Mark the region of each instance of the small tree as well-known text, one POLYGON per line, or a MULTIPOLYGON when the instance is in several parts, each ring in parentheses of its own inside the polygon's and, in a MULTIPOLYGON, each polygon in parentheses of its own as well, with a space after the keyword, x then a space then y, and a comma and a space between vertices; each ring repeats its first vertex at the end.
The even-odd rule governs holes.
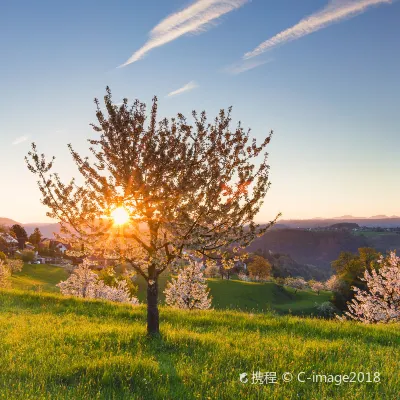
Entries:
POLYGON ((62 236, 60 240, 84 249, 85 255, 96 255, 128 262, 147 281, 147 327, 150 334, 159 333, 158 282, 160 274, 190 253, 195 256, 212 260, 228 260, 228 249, 235 244, 234 259, 242 246, 246 247, 258 236, 263 234, 277 219, 264 226, 255 224, 254 219, 269 188, 269 171, 266 148, 271 138, 272 132, 258 145, 240 125, 231 130, 231 108, 226 112, 222 109, 215 120, 208 122, 205 112, 192 114, 194 122, 192 126, 181 113, 176 118, 157 120, 158 98, 153 99, 150 117, 146 124, 146 105, 137 101, 130 107, 126 98, 120 106, 112 104, 111 92, 108 87, 105 98, 106 114, 96 98, 98 124, 92 125, 98 136, 89 140, 91 158, 82 156, 69 145, 70 151, 84 182, 80 187, 74 179, 69 184, 63 183, 58 175, 51 173, 54 159, 49 161, 37 151, 34 143, 26 160, 30 171, 37 175, 43 203, 50 209, 48 216, 60 221, 62 236))
POLYGON ((204 275, 199 264, 192 262, 188 266, 182 269, 179 273, 177 278, 168 283, 164 292, 166 297, 166 303, 171 306, 183 309, 207 309, 211 307, 211 296, 209 296, 209 290, 205 281, 204 275))
POLYGON ((311 286, 310 286, 313 291, 317 292, 318 296, 320 293, 320 291, 325 289, 325 285, 321 282, 316 281, 312 283, 311 286))
POLYGON ((116 286, 111 286, 107 285, 101 280, 99 278, 97 274, 91 270, 91 264, 87 259, 75 269, 66 281, 62 281, 57 285, 60 289, 61 293, 65 295, 71 295, 83 298, 93 298, 102 299, 115 302, 121 302, 136 305, 139 303, 137 299, 131 295, 127 282, 123 280, 117 282, 116 286))
POLYGON ((304 290, 307 286, 307 282, 302 278, 295 278, 289 277, 285 279, 285 285, 293 288, 294 289, 296 294, 298 290, 304 290))
POLYGON ((22 226, 18 224, 14 224, 11 228, 11 234, 12 232, 17 240, 18 240, 18 244, 20 249, 24 249, 26 241, 28 240, 28 236, 25 230, 22 226))
POLYGON ((35 257, 35 252, 34 252, 30 250, 23 250, 21 254, 21 257, 22 261, 27 263, 32 262, 34 261, 36 256, 35 257))
POLYGON ((217 266, 213 264, 209 265, 208 265, 205 270, 204 273, 206 277, 215 278, 219 276, 220 272, 220 268, 217 266))
POLYGON ((91 264, 88 260, 84 260, 82 264, 75 268, 67 280, 59 282, 56 286, 60 287, 60 292, 65 295, 70 295, 83 298, 95 298, 97 288, 97 284, 99 280, 97 274, 91 270, 91 264))
POLYGON ((395 252, 391 252, 386 258, 381 257, 379 261, 382 267, 378 270, 373 269, 370 273, 367 269, 361 279, 366 283, 367 289, 363 290, 353 287, 355 294, 354 299, 348 303, 348 311, 344 313, 349 318, 366 323, 389 322, 400 321, 400 258, 396 256, 395 252))
POLYGON ((339 279, 337 275, 333 275, 325 282, 325 286, 329 291, 336 292, 340 291, 343 286, 343 284, 341 280, 339 279))
POLYGON ((40 228, 35 228, 33 233, 29 236, 29 242, 33 244, 33 245, 37 247, 39 244, 42 238, 42 235, 39 229, 40 228))
POLYGON ((272 267, 269 261, 264 258, 264 257, 258 255, 254 255, 250 263, 248 264, 248 268, 249 274, 252 279, 263 280, 267 279, 271 274, 272 267))
POLYGON ((0 251, 0 261, 6 261, 7 256, 6 256, 4 252, 0 251))

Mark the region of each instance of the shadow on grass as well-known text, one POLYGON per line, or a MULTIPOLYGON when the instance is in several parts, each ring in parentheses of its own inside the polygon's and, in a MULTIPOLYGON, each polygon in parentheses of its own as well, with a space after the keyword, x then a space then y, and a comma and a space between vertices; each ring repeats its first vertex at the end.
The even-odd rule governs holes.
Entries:
MULTIPOLYGON (((272 335, 276 333, 285 333, 290 336, 294 335, 304 339, 347 340, 357 340, 369 345, 377 345, 387 347, 400 346, 400 330, 394 328, 385 330, 352 322, 345 323, 287 316, 277 316, 270 314, 248 314, 236 311, 182 311, 161 307, 161 332, 164 323, 170 325, 173 330, 186 329, 198 333, 205 333, 214 331, 217 335, 227 329, 238 334, 253 333, 272 335)), ((51 313, 55 315, 73 314, 103 321, 105 318, 115 321, 128 321, 137 322, 146 326, 145 306, 133 307, 95 300, 85 300, 51 294, 22 292, 15 290, 0 291, 0 302, 3 312, 11 312, 21 314, 29 312, 31 314, 51 313)))

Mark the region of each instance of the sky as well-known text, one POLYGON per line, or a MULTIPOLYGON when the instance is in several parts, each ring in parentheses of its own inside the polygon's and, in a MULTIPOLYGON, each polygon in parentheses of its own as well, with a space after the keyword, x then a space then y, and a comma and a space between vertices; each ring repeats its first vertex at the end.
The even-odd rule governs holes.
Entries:
POLYGON ((115 103, 125 97, 149 103, 154 94, 158 96, 160 117, 171 117, 180 112, 189 117, 191 110, 205 110, 213 118, 221 108, 233 107, 233 119, 252 129, 252 135, 261 142, 272 128, 275 132, 269 148, 269 157, 271 186, 257 220, 264 223, 281 211, 284 219, 331 217, 349 214, 357 216, 400 215, 400 188, 398 184, 400 136, 400 1, 380 0, 152 0, 141 1, 129 0, 43 1, 1 0, 0 22, 0 80, 2 91, 0 98, 0 217, 12 218, 23 223, 48 221, 35 178, 27 169, 24 160, 32 142, 36 143, 40 152, 56 157, 55 169, 66 181, 78 174, 68 154, 67 144, 72 143, 77 150, 87 155, 87 139, 95 136, 89 125, 96 121, 94 99, 104 97, 106 85, 111 86, 115 103))

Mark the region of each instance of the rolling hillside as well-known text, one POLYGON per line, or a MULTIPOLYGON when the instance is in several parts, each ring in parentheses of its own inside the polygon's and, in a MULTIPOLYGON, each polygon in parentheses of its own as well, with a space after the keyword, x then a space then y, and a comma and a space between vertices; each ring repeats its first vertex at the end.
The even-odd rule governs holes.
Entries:
POLYGON ((42 294, 12 290, 0 290, 0 297, 0 399, 63 399, 175 400, 216 399, 220 400, 243 399, 352 399, 360 400, 398 398, 400 384, 398 352, 393 350, 400 348, 399 325, 369 326, 354 323, 262 314, 249 314, 232 311, 198 311, 186 312, 161 306, 161 338, 147 338, 145 306, 132 307, 97 301, 88 301, 62 297, 56 294, 42 294), (364 382, 300 382, 297 377, 302 370, 306 378, 321 374, 332 375, 359 373, 364 382), (252 384, 252 373, 257 371, 276 373, 276 383, 252 384), (247 383, 240 383, 239 374, 247 373, 247 383), (380 381, 367 383, 367 373, 380 381), (286 383, 282 377, 284 373, 294 379, 286 383))
MULTIPOLYGON (((212 306, 217 309, 231 309, 256 312, 264 312, 272 310, 280 314, 290 313, 294 315, 311 315, 316 313, 316 305, 328 301, 331 297, 331 292, 323 292, 319 295, 309 290, 295 293, 293 289, 280 286, 273 283, 251 283, 234 280, 209 279, 208 283, 213 300, 212 306)), ((55 285, 60 281, 66 279, 68 275, 63 268, 46 265, 32 265, 26 264, 21 272, 15 274, 12 278, 12 287, 16 289, 54 293, 59 293, 58 289, 55 285)), ((138 277, 139 299, 143 304, 146 300, 146 285, 142 277, 138 277)), ((160 276, 160 303, 164 303, 164 296, 163 291, 169 278, 166 273, 160 276)))

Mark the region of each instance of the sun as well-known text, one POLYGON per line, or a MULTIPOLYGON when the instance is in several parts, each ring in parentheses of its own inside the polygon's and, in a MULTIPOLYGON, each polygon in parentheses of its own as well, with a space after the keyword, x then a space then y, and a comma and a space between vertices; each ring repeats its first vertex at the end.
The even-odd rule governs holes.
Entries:
POLYGON ((130 218, 129 214, 125 208, 123 207, 119 207, 117 208, 111 212, 111 216, 114 222, 114 224, 118 225, 122 225, 126 224, 129 220, 130 218))

